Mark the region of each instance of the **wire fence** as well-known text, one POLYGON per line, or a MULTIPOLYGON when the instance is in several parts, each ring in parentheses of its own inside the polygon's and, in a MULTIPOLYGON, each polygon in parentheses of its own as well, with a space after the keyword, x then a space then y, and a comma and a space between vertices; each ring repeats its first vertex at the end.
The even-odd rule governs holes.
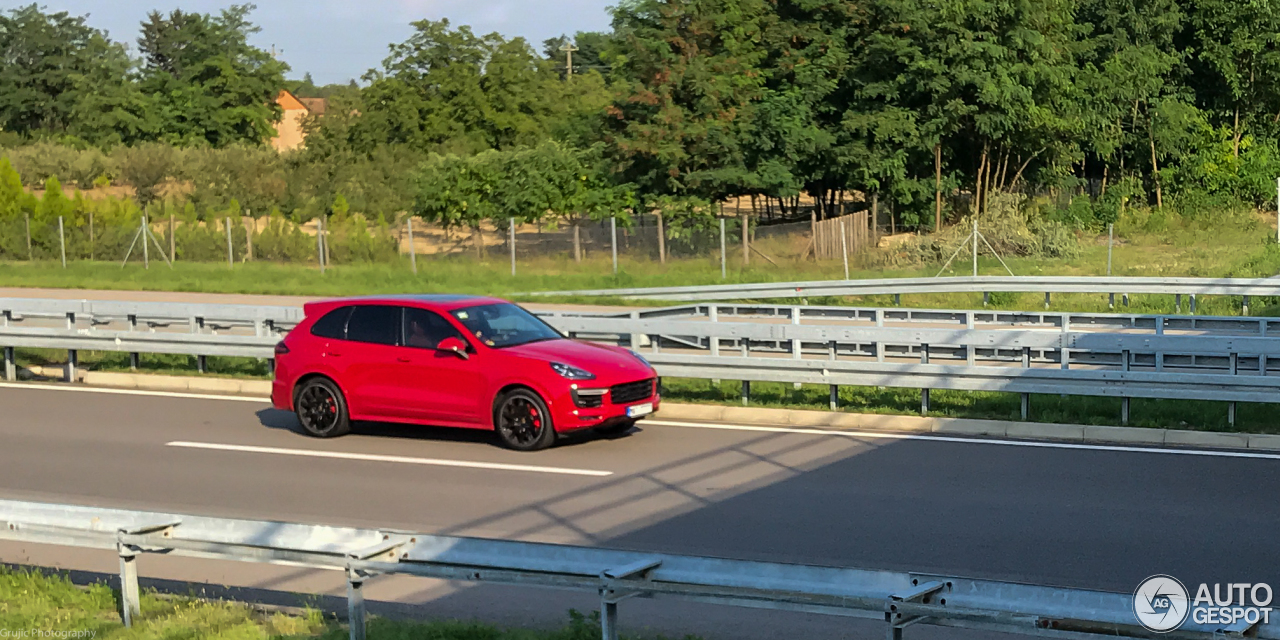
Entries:
POLYGON ((864 212, 820 220, 815 213, 805 220, 796 215, 753 218, 745 214, 673 224, 652 213, 627 218, 532 224, 489 222, 477 227, 444 228, 406 217, 390 222, 371 222, 357 215, 332 216, 301 223, 279 216, 256 218, 242 216, 200 219, 178 215, 104 219, 77 215, 49 217, 30 216, 0 218, 0 261, 118 262, 122 264, 150 262, 240 263, 258 261, 324 266, 350 264, 401 264, 414 269, 417 259, 444 256, 473 256, 488 260, 508 258, 514 263, 546 259, 652 261, 706 259, 745 264, 811 259, 840 261, 845 253, 851 256, 875 246, 880 234, 864 212), (835 228, 848 236, 842 246, 835 228))

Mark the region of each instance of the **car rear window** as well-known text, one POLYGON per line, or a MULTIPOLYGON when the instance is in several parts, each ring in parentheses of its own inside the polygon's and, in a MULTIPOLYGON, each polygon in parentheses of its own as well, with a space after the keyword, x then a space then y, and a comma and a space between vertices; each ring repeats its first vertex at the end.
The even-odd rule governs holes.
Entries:
POLYGON ((320 318, 311 328, 311 334, 318 337, 334 339, 341 339, 345 337, 348 319, 353 307, 347 306, 332 311, 320 318))
POLYGON ((397 306, 368 305, 355 307, 347 324, 346 339, 352 341, 388 345, 395 345, 399 343, 399 337, 401 330, 401 308, 397 306))

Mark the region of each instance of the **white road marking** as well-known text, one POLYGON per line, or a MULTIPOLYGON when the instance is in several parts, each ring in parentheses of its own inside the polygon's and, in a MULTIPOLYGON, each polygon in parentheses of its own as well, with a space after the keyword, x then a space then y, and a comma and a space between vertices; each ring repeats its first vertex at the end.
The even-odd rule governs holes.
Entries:
POLYGON ((183 448, 321 458, 452 467, 493 470, 527 472, 596 477, 607 477, 614 474, 610 471, 551 467, 513 464, 478 462, 425 458, 323 451, 223 444, 174 441, 166 444, 166 446, 183 448))
POLYGON ((1038 448, 1160 454, 1274 460, 1280 460, 1280 453, 1265 453, 1167 448, 1131 446, 1080 444, 1073 443, 1012 440, 873 432, 845 431, 782 427, 719 424, 657 420, 645 420, 642 424, 671 427, 768 433, 781 433, 869 439, 931 441, 936 442, 995 445, 1038 448))
POLYGON ((258 396, 244 396, 158 391, 91 387, 64 383, 60 384, 22 383, 0 383, 0 388, 21 389, 28 389, 124 395, 177 398, 184 399, 220 400, 259 403, 271 403, 270 398, 258 396))

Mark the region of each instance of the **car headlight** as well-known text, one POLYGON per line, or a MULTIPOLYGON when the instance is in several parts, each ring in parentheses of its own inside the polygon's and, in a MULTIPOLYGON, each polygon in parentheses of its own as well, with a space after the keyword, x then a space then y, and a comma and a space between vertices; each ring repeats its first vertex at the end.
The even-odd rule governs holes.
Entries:
POLYGON ((553 362, 549 364, 553 370, 562 377, 571 380, 590 380, 595 379, 595 375, 583 369, 562 363, 553 362))
POLYGON ((628 349, 628 352, 637 359, 648 366, 652 366, 647 359, 642 356, 641 354, 634 350, 628 349))

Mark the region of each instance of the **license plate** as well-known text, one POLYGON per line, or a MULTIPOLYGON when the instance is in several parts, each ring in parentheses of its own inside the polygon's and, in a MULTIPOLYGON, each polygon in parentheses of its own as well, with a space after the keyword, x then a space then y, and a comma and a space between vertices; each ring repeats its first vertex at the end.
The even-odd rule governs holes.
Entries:
POLYGON ((646 404, 635 405, 627 408, 627 417, 635 417, 644 416, 653 413, 653 403, 644 403, 646 404))

